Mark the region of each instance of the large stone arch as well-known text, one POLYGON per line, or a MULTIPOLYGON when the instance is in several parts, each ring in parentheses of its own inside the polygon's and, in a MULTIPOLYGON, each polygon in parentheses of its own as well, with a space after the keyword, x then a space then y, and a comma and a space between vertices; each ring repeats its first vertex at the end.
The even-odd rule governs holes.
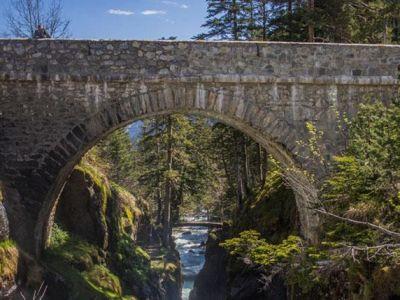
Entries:
POLYGON ((287 180, 296 179, 291 184, 295 192, 303 236, 311 241, 317 241, 319 218, 309 209, 316 198, 316 192, 314 187, 301 172, 296 173, 294 168, 300 170, 301 166, 295 159, 288 148, 294 149, 296 142, 295 137, 288 124, 280 121, 273 113, 261 109, 251 101, 244 102, 244 98, 236 96, 234 90, 241 89, 240 85, 235 84, 231 86, 217 87, 213 86, 209 90, 203 85, 197 84, 181 85, 161 84, 158 89, 148 92, 146 86, 142 84, 139 92, 134 92, 126 100, 111 101, 97 112, 72 127, 56 144, 49 154, 50 159, 43 166, 44 170, 50 169, 59 164, 59 170, 55 178, 48 178, 53 184, 47 194, 39 215, 35 230, 35 244, 38 252, 44 247, 49 235, 53 215, 57 199, 72 170, 84 154, 99 141, 115 130, 125 126, 137 120, 144 119, 149 117, 169 114, 173 113, 196 114, 216 119, 241 131, 259 143, 285 167, 291 174, 287 180), (305 185, 299 185, 300 181, 305 185), (303 190, 306 185, 307 190, 303 190))
POLYGON ((0 104, 0 179, 3 183, 5 192, 5 205, 9 219, 11 236, 26 250, 37 255, 44 246, 55 201, 73 167, 84 153, 99 140, 112 131, 137 119, 174 112, 195 113, 213 117, 244 132, 259 142, 290 171, 289 181, 295 191, 304 235, 310 240, 316 240, 319 219, 308 209, 316 199, 316 190, 297 169, 309 169, 296 142, 307 137, 305 122, 312 121, 325 132, 324 145, 328 156, 337 153, 343 145, 343 138, 335 131, 336 113, 346 113, 349 117, 356 112, 358 104, 370 98, 388 101, 398 94, 398 66, 400 62, 400 46, 389 46, 277 43, 237 43, 104 41, 54 41, 0 40, 0 104))

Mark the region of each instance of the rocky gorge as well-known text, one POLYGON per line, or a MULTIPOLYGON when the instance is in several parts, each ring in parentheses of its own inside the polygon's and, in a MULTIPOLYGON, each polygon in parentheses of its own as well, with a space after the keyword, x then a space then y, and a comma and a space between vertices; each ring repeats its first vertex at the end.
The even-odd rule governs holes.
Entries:
POLYGON ((128 299, 171 300, 179 299, 182 284, 179 257, 172 244, 169 249, 161 247, 157 233, 150 223, 147 204, 143 201, 139 200, 123 188, 108 180, 95 165, 83 160, 73 171, 58 201, 57 209, 54 215, 54 222, 48 248, 38 262, 22 251, 9 239, 0 243, 0 299, 20 299, 21 295, 29 299, 35 293, 43 293, 44 299, 128 299))

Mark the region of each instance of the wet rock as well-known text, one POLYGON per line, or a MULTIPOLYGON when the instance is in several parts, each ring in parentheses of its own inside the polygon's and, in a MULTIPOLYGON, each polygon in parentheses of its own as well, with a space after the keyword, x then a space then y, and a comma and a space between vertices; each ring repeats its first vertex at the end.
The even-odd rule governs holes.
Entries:
POLYGON ((244 266, 241 268, 242 272, 236 274, 230 279, 229 288, 229 299, 242 300, 252 299, 253 300, 283 300, 287 299, 287 289, 280 271, 267 274, 255 268, 244 266))
POLYGON ((218 245, 222 238, 221 235, 222 232, 215 232, 210 234, 206 244, 205 263, 203 268, 195 279, 194 286, 189 297, 190 300, 202 300, 206 299, 221 300, 226 300, 227 279, 228 279, 226 270, 227 262, 227 258, 225 250, 218 245))

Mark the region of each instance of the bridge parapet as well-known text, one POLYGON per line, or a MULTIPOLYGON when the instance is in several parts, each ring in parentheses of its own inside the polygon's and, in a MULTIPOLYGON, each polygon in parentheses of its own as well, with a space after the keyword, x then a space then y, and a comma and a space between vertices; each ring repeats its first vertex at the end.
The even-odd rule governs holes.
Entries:
POLYGON ((400 46, 384 45, 313 44, 309 43, 257 42, 194 42, 172 41, 102 41, 80 40, 0 40, 0 80, 37 81, 86 81, 90 82, 105 81, 115 81, 120 82, 145 80, 158 82, 158 81, 251 82, 290 82, 348 84, 395 84, 398 79, 400 60, 400 46))

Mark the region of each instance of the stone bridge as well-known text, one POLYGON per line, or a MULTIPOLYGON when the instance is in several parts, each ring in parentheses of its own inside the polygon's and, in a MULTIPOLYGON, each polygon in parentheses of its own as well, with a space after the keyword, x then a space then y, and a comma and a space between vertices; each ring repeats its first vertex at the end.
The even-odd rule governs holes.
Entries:
POLYGON ((327 157, 340 150, 344 142, 336 130, 337 113, 355 114, 359 103, 372 100, 389 101, 397 95, 400 59, 400 46, 287 43, 231 42, 128 41, 36 40, 0 40, 0 179, 5 198, 3 202, 10 225, 10 235, 26 250, 38 256, 45 247, 58 197, 74 166, 86 151, 111 132, 136 120, 152 116, 177 112, 209 116, 239 129, 263 145, 287 169, 288 179, 295 192, 304 236, 311 241, 317 239, 318 219, 308 208, 316 199, 316 189, 298 170, 310 168, 302 157, 305 153, 298 145, 298 141, 307 138, 306 121, 313 121, 324 133, 324 143, 327 157))
POLYGON ((185 222, 179 222, 173 225, 175 227, 182 227, 195 226, 213 228, 222 228, 223 224, 222 222, 218 222, 202 221, 194 221, 190 222, 189 221, 185 222))

